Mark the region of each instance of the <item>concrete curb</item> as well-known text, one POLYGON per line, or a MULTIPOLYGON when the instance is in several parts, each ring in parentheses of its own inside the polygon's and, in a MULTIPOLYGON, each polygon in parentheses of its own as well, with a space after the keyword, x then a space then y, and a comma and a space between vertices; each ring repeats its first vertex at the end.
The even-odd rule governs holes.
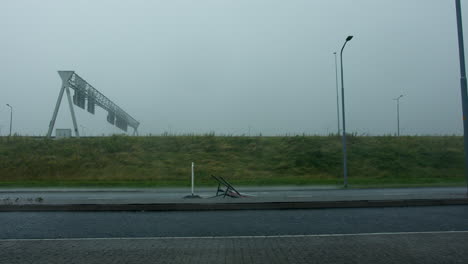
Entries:
POLYGON ((382 207, 398 207, 421 206, 454 205, 468 205, 468 198, 457 198, 455 199, 411 199, 389 200, 365 200, 343 201, 318 201, 296 202, 269 202, 247 203, 163 203, 141 204, 58 204, 54 205, 48 204, 5 205, 0 205, 0 212, 22 212, 26 211, 30 212, 39 211, 201 211, 224 210, 264 210, 307 209, 344 208, 359 208, 382 207))

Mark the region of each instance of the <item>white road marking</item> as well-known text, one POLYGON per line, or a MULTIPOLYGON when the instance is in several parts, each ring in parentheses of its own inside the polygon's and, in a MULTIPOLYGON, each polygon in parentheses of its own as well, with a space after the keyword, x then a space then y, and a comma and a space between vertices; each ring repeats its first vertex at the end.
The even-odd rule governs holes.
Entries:
POLYGON ((162 240, 185 239, 254 239, 277 238, 295 238, 318 237, 335 237, 358 236, 372 236, 395 235, 406 235, 429 234, 468 234, 468 230, 466 231, 438 231, 416 232, 397 232, 367 233, 345 234, 322 234, 300 235, 284 235, 262 236, 213 236, 191 237, 120 237, 98 238, 47 238, 43 239, 39 238, 35 239, 0 239, 0 242, 15 241, 82 241, 105 240, 162 240))

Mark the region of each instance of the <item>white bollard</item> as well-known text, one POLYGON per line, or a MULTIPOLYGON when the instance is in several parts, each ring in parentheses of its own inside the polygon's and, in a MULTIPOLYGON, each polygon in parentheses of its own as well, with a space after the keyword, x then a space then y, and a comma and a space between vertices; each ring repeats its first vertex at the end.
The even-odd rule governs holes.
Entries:
POLYGON ((194 166, 195 168, 194 162, 192 162, 191 171, 191 195, 188 195, 183 198, 203 198, 198 195, 195 195, 194 192, 194 166))
POLYGON ((192 162, 192 167, 191 182, 191 191, 193 197, 194 195, 194 162, 192 162))

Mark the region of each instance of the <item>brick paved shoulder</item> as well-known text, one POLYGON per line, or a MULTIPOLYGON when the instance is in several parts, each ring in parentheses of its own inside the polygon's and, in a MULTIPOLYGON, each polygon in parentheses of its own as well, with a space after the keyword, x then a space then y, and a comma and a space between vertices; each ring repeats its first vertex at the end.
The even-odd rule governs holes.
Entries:
POLYGON ((468 263, 468 252, 465 245, 468 240, 468 233, 428 233, 430 234, 367 235, 283 237, 250 237, 204 238, 108 239, 65 240, 0 240, 0 263, 100 263, 229 263, 385 263, 468 263))

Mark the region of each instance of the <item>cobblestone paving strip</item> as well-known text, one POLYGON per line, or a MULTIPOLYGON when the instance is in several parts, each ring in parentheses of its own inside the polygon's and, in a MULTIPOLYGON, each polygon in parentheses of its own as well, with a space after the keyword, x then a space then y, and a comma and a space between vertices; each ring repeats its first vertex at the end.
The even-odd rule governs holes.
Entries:
POLYGON ((468 252, 466 244, 468 240, 468 232, 429 232, 423 233, 378 234, 360 235, 258 237, 222 237, 200 238, 175 238, 103 239, 19 240, 0 240, 0 263, 100 263, 255 263, 412 263, 468 263, 468 252))

